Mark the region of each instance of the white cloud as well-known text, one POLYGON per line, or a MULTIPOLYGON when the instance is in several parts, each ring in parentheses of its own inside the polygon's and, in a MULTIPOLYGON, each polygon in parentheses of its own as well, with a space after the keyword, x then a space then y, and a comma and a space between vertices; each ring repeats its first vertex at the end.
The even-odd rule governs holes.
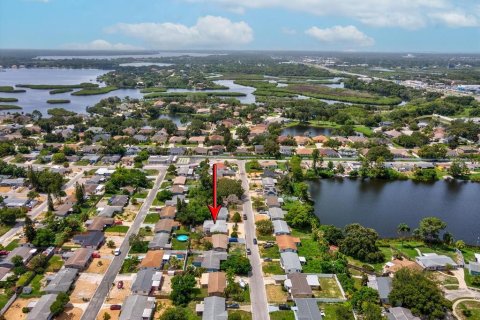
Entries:
POLYGON ((480 18, 473 15, 470 15, 460 11, 450 12, 435 13, 431 15, 432 18, 450 27, 475 27, 480 26, 480 18))
POLYGON ((298 32, 294 29, 286 27, 282 27, 281 29, 282 33, 286 34, 287 35, 296 35, 297 33, 298 32))
POLYGON ((235 47, 239 45, 250 43, 253 39, 253 31, 249 25, 243 21, 239 22, 233 22, 227 18, 214 16, 199 17, 195 25, 191 26, 167 22, 163 23, 140 23, 134 24, 120 23, 106 29, 105 31, 111 33, 119 33, 143 40, 150 47, 158 49, 168 49, 187 48, 192 49, 209 48, 213 48, 217 49, 235 47))
POLYGON ((83 50, 139 50, 143 48, 138 47, 127 44, 119 43, 111 43, 105 40, 98 39, 92 41, 88 43, 70 43, 63 46, 63 47, 68 49, 83 50))
POLYGON ((246 9, 275 8, 282 8, 287 10, 305 12, 320 16, 340 16, 354 19, 366 25, 378 27, 399 27, 407 29, 417 29, 433 23, 440 23, 450 26, 472 26, 472 19, 480 19, 480 13, 473 14, 461 23, 456 23, 451 20, 458 20, 460 17, 448 17, 449 13, 458 11, 469 12, 475 11, 475 1, 437 0, 344 0, 337 1, 325 0, 297 0, 293 1, 283 0, 245 0, 241 2, 237 0, 182 0, 184 1, 198 3, 210 3, 222 6, 228 9, 242 7, 246 9), (439 14, 439 18, 434 16, 439 14), (442 19, 442 15, 447 16, 442 19))
POLYGON ((334 45, 348 46, 350 47, 363 46, 361 47, 372 46, 374 43, 374 39, 368 36, 356 28, 356 27, 351 25, 347 26, 336 26, 329 28, 322 29, 317 27, 312 27, 304 32, 317 40, 323 43, 334 45))

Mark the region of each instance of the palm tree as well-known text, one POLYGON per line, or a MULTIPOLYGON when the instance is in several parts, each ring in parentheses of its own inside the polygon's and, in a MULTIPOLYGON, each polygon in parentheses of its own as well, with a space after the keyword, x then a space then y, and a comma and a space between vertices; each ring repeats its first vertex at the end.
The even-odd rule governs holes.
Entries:
POLYGON ((400 223, 397 227, 397 231, 400 236, 402 237, 402 245, 403 247, 403 242, 405 235, 409 233, 411 230, 409 226, 405 223, 400 223))
POLYGON ((317 171, 317 164, 320 154, 318 149, 316 147, 313 151, 312 155, 313 159, 313 169, 316 174, 317 171))

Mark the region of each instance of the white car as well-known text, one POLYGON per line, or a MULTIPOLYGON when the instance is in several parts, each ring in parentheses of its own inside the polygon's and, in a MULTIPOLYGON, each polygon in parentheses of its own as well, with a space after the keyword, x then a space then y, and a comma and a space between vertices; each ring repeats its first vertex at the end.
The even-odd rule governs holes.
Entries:
POLYGON ((114 255, 117 256, 119 256, 121 252, 119 248, 116 248, 114 251, 114 255))

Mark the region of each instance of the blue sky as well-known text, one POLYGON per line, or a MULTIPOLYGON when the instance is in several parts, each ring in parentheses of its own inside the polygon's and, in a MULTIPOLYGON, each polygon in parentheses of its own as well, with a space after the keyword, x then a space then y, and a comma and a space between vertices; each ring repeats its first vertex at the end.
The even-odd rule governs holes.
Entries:
POLYGON ((480 52, 480 2, 476 0, 248 0, 66 0, 0 0, 0 48, 83 49, 157 49, 162 50, 215 49, 304 50, 392 51, 411 52, 480 52))

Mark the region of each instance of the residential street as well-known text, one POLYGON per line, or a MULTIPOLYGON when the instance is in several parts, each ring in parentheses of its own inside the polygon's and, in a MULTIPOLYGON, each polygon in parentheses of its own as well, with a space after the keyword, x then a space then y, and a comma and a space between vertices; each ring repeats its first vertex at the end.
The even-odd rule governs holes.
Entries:
MULTIPOLYGON (((0 237, 0 244, 5 246, 9 243, 11 238, 20 231, 22 230, 24 222, 19 222, 6 233, 0 237)), ((28 214, 33 220, 45 210, 47 206, 47 201, 44 201, 43 203, 37 206, 28 214)), ((82 169, 79 173, 64 185, 63 190, 67 189, 74 185, 81 177, 83 177, 84 170, 82 169)))
POLYGON ((248 193, 249 189, 249 185, 245 169, 245 161, 238 161, 239 171, 242 181, 242 185, 246 192, 247 198, 243 205, 243 213, 247 215, 248 219, 244 221, 246 246, 251 249, 251 253, 248 257, 252 266, 252 274, 250 278, 250 295, 252 310, 253 320, 269 320, 268 306, 262 270, 262 266, 258 246, 253 244, 253 240, 256 236, 254 220, 254 215, 251 202, 248 193))
POLYGON ((110 287, 114 282, 115 278, 120 270, 124 260, 126 257, 130 247, 129 240, 130 236, 137 233, 147 214, 149 209, 153 202, 162 182, 163 182, 166 172, 166 168, 159 168, 159 174, 155 182, 153 187, 149 193, 135 218, 135 220, 126 234, 121 246, 120 245, 121 254, 115 257, 104 276, 99 286, 90 301, 90 302, 81 319, 86 320, 95 319, 102 306, 105 299, 110 289, 110 287))

